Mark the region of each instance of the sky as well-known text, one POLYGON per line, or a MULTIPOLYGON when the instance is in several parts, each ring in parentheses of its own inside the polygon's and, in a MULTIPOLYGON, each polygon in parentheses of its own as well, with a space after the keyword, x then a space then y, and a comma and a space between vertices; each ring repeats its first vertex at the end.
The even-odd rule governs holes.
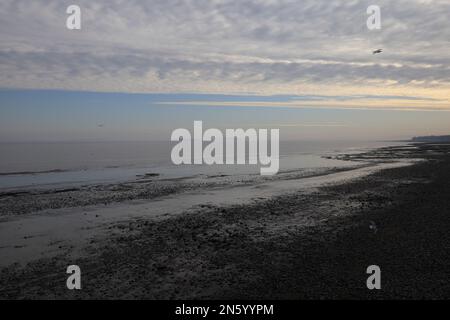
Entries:
POLYGON ((109 140, 166 140, 172 130, 180 127, 191 128, 193 120, 203 120, 206 127, 230 128, 241 127, 280 128, 282 139, 308 140, 319 139, 402 139, 416 135, 450 134, 450 18, 450 0, 296 0, 154 0, 148 1, 122 0, 1 0, 0 8, 0 141, 109 140), (66 29, 67 7, 73 3, 81 7, 81 30, 66 29), (369 30, 366 25, 368 6, 374 4, 381 8, 381 30, 369 30), (372 50, 383 48, 383 54, 373 55, 372 50))

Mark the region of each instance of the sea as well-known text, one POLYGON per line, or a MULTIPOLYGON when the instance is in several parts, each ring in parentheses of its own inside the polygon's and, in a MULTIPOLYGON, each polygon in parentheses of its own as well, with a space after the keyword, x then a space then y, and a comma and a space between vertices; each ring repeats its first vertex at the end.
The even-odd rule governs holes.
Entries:
MULTIPOLYGON (((50 188, 92 184, 111 183, 141 179, 147 177, 154 179, 178 179, 182 178, 221 175, 246 175, 259 174, 260 165, 173 165, 171 159, 171 153, 174 143, 159 141, 122 141, 120 142, 49 142, 27 143, 0 143, 0 191, 22 189, 50 188)), ((360 141, 280 141, 280 165, 279 172, 329 167, 342 167, 354 165, 354 162, 332 159, 328 158, 341 154, 360 153, 376 148, 406 144, 398 142, 360 141)))

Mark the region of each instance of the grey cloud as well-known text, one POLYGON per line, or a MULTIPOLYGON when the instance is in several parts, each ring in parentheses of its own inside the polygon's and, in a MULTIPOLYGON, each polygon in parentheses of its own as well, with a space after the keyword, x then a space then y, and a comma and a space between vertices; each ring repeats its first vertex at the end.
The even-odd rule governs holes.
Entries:
POLYGON ((252 62, 248 63, 182 60, 157 56, 146 56, 130 54, 122 55, 115 54, 97 55, 87 52, 63 53, 2 51, 0 55, 0 69, 3 75, 12 76, 17 72, 21 74, 38 72, 41 70, 62 77, 75 77, 86 73, 107 78, 127 74, 139 78, 145 77, 148 72, 156 72, 161 79, 174 78, 181 74, 192 80, 200 77, 205 80, 256 81, 263 83, 267 81, 280 82, 290 82, 300 80, 325 83, 337 81, 351 84, 362 80, 373 79, 387 79, 405 83, 415 80, 430 81, 438 81, 444 83, 450 83, 450 69, 439 66, 433 67, 417 67, 405 65, 397 67, 376 64, 367 66, 357 66, 344 64, 286 63, 280 62, 266 63, 252 62))
POLYGON ((450 3, 446 1, 405 0, 391 1, 381 0, 376 2, 382 7, 383 27, 381 31, 369 32, 365 26, 367 6, 373 1, 363 0, 309 0, 299 1, 251 0, 247 1, 229 0, 155 0, 149 1, 127 0, 79 0, 83 15, 83 30, 78 33, 64 30, 65 8, 72 2, 51 0, 44 1, 4 0, 0 3, 0 70, 2 74, 1 86, 16 86, 47 78, 63 83, 68 76, 81 82, 90 77, 103 77, 106 83, 109 78, 122 76, 144 82, 150 72, 160 80, 176 82, 180 77, 192 81, 226 81, 232 83, 281 83, 304 82, 314 84, 340 83, 354 85, 368 83, 375 79, 395 81, 401 85, 420 80, 424 86, 437 84, 447 86, 450 82, 450 57, 448 53, 450 34, 450 21, 445 13, 450 11, 450 3), (370 49, 384 47, 385 54, 375 58, 370 54, 370 49))

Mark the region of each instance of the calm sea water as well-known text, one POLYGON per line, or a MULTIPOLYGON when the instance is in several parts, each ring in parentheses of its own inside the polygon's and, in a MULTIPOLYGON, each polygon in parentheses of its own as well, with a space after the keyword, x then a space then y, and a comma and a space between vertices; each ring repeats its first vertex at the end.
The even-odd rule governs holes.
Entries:
MULTIPOLYGON (((259 172, 259 166, 241 165, 210 166, 202 165, 174 166, 171 162, 170 155, 173 144, 166 142, 106 142, 78 143, 0 143, 0 189, 54 186, 60 185, 99 183, 135 179, 147 173, 159 174, 158 179, 176 178, 200 175, 210 175, 225 174, 229 175, 250 174, 255 174, 259 172)), ((353 165, 349 162, 326 159, 323 156, 352 152, 360 152, 370 149, 400 143, 378 142, 324 141, 288 141, 280 143, 280 171, 309 168, 344 166, 353 165)))

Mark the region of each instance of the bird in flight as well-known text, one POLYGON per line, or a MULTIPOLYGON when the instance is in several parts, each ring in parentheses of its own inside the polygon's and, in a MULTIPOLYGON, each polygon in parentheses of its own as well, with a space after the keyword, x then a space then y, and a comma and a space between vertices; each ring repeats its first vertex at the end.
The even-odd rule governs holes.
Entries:
POLYGON ((384 51, 382 49, 378 49, 374 51, 373 50, 373 55, 382 53, 384 51))

